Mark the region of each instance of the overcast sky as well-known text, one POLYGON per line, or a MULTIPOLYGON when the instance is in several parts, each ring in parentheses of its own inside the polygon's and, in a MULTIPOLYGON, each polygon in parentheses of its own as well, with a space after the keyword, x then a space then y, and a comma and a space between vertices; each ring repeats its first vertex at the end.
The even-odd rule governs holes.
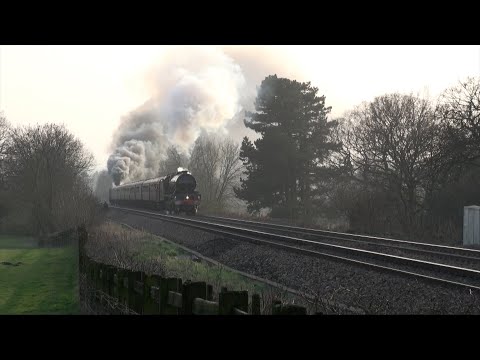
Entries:
MULTIPOLYGON (((105 167, 108 156, 113 133, 120 123, 121 117, 142 104, 151 97, 150 70, 162 57, 168 47, 160 46, 0 46, 0 109, 12 124, 21 125, 52 122, 63 124, 83 141, 87 148, 94 154, 98 168, 105 167)), ((480 46, 339 46, 242 46, 243 57, 248 52, 248 60, 239 61, 240 67, 253 66, 256 60, 262 63, 254 80, 260 84, 261 78, 270 74, 270 69, 278 75, 312 82, 326 97, 326 103, 333 107, 331 116, 339 116, 361 102, 389 92, 400 92, 429 94, 433 99, 444 89, 469 76, 480 76, 480 46)), ((235 53, 238 47, 230 47, 230 53, 235 53)))

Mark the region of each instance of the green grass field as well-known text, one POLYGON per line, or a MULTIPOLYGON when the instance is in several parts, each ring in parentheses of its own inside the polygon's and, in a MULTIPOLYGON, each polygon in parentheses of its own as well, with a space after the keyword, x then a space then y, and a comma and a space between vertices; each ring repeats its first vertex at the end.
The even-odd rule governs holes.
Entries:
POLYGON ((24 237, 15 237, 0 235, 0 262, 23 263, 18 266, 4 265, 0 264, 0 314, 79 314, 78 284, 78 252, 75 247, 57 248, 35 248, 36 244, 32 238, 24 237))

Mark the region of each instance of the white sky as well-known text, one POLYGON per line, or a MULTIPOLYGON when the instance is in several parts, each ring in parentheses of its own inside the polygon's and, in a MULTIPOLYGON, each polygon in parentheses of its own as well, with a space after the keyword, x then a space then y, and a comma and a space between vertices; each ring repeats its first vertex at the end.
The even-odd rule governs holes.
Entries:
MULTIPOLYGON (((52 122, 63 124, 84 142, 86 146, 94 155, 99 168, 105 168, 112 134, 119 124, 121 116, 140 105, 149 98, 145 76, 147 68, 160 59, 165 47, 159 46, 0 46, 0 109, 12 124, 21 125, 52 122)), ((290 68, 299 81, 311 81, 326 97, 326 104, 333 107, 331 116, 339 116, 361 102, 394 91, 428 94, 434 98, 444 89, 469 76, 480 76, 480 45, 463 46, 346 46, 272 46, 283 56, 277 56, 277 61, 290 68)))

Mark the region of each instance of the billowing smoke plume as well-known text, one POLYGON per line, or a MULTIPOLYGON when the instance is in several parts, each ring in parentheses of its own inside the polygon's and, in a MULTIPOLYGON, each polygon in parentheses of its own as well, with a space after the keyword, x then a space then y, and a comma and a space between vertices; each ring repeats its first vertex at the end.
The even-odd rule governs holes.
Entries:
POLYGON ((222 49, 214 47, 189 47, 175 49, 164 55, 161 62, 150 73, 148 81, 152 96, 147 102, 124 118, 114 136, 113 144, 114 150, 107 163, 108 170, 117 185, 123 182, 143 179, 158 176, 159 165, 169 145, 175 145, 181 152, 188 153, 196 139, 202 131, 224 133, 243 127, 243 109, 252 107, 256 86, 260 85, 259 79, 275 71, 262 71, 261 77, 255 74, 252 58, 261 63, 266 61, 265 57, 245 56, 245 51, 222 49), (236 57, 247 60, 247 76, 238 62, 233 59, 236 57), (255 83, 246 84, 249 78, 255 78, 255 83), (226 55, 231 52, 233 56, 226 55))
POLYGON ((123 119, 114 136, 114 142, 115 150, 108 160, 107 167, 116 185, 126 179, 133 180, 142 179, 156 176, 160 157, 167 144, 167 135, 164 131, 165 120, 162 116, 160 107, 162 104, 158 103, 161 99, 154 98, 146 102, 145 104, 133 111, 123 119))

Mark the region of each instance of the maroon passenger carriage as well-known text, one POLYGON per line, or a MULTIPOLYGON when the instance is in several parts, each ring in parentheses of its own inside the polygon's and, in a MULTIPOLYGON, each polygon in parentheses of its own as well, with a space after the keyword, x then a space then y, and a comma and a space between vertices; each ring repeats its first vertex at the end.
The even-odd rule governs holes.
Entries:
POLYGON ((201 199, 201 194, 195 190, 197 184, 195 178, 185 169, 179 168, 176 173, 162 177, 124 184, 110 189, 109 194, 109 202, 113 205, 129 206, 154 209, 163 210, 169 213, 176 213, 185 212, 192 215, 196 215, 201 199))

